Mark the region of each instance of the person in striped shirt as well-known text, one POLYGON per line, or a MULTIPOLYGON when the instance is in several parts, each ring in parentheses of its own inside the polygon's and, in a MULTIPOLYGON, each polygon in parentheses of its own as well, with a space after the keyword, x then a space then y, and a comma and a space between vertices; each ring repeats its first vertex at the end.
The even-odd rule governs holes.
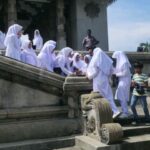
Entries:
POLYGON ((148 76, 142 72, 143 66, 143 64, 139 62, 138 62, 134 64, 134 70, 135 74, 133 75, 132 82, 132 87, 134 88, 133 91, 131 101, 131 109, 133 113, 133 115, 137 123, 139 120, 139 119, 136 109, 137 102, 140 100, 141 103, 145 114, 145 118, 148 122, 150 119, 150 118, 147 102, 147 94, 148 80, 148 76))

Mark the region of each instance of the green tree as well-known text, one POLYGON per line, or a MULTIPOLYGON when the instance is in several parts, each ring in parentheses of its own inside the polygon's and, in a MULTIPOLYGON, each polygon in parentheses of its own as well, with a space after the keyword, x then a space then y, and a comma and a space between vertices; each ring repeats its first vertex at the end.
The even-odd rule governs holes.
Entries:
POLYGON ((150 43, 146 42, 147 43, 140 43, 140 47, 144 48, 143 49, 143 52, 150 52, 150 43))

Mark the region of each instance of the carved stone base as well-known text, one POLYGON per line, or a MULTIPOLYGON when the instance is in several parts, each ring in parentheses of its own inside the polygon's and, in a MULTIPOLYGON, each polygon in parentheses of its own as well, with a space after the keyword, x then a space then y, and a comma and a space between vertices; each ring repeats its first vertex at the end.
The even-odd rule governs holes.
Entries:
POLYGON ((103 124, 101 128, 101 133, 100 131, 101 135, 101 141, 106 144, 110 144, 118 142, 122 140, 123 135, 123 131, 121 125, 117 123, 109 123, 107 124, 103 124))
POLYGON ((113 122, 112 115, 112 111, 108 101, 104 98, 98 93, 93 93, 89 94, 86 94, 81 96, 81 103, 84 121, 84 135, 96 139, 105 143, 108 144, 119 141, 121 140, 123 136, 123 132, 121 126, 118 124, 114 124, 113 122))

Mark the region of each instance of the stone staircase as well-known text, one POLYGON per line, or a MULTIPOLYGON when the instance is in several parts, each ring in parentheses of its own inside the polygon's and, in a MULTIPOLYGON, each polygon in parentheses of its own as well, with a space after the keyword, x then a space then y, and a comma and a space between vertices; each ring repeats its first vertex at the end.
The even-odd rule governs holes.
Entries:
POLYGON ((75 143, 74 137, 67 137, 63 138, 56 138, 52 139, 54 138, 46 139, 39 139, 24 141, 19 142, 7 143, 0 144, 0 150, 51 150, 55 148, 68 147, 70 147, 74 145, 75 143))
MULTIPOLYGON (((79 114, 80 114, 79 98, 82 94, 91 91, 91 83, 83 77, 71 77, 65 78, 60 76, 29 65, 24 64, 8 58, 6 57, 0 56, 0 125, 0 150, 51 150, 55 149, 62 150, 131 150, 149 150, 150 144, 150 123, 144 123, 138 126, 134 126, 129 123, 127 124, 123 124, 124 138, 122 142, 111 145, 105 145, 100 142, 82 135, 82 120, 79 114)), ((124 122, 130 122, 130 120, 124 120, 124 122)))
POLYGON ((70 108, 67 101, 67 97, 63 99, 63 85, 65 81, 65 78, 61 76, 42 70, 42 69, 31 66, 6 57, 0 56, 0 90, 1 88, 0 97, 0 150, 23 150, 34 149, 38 150, 47 149, 50 147, 60 148, 64 144, 60 144, 65 142, 64 147, 69 146, 74 146, 71 144, 72 138, 65 138, 65 137, 81 133, 81 121, 80 117, 74 118, 75 117, 69 118, 68 115, 70 108), (55 137, 56 139, 52 139, 55 137))
POLYGON ((149 150, 150 142, 150 125, 147 125, 147 127, 144 123, 143 126, 135 127, 136 126, 131 126, 125 127, 123 128, 125 137, 124 136, 123 142, 114 144, 112 145, 106 145, 100 142, 85 136, 76 135, 68 137, 58 138, 57 138, 35 139, 16 142, 10 143, 1 143, 0 146, 0 150, 117 150, 149 150))
POLYGON ((112 145, 106 145, 89 137, 83 136, 76 136, 75 139, 75 145, 71 147, 57 149, 60 150, 149 150, 150 142, 150 124, 144 125, 146 124, 138 126, 133 126, 123 127, 124 133, 124 137, 123 142, 114 144, 112 145))

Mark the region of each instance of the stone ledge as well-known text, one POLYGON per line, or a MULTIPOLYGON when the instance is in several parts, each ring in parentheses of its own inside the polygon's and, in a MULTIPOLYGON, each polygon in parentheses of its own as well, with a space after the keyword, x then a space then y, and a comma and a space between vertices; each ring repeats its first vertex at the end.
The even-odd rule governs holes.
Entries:
POLYGON ((92 82, 91 82, 85 77, 67 77, 65 80, 63 87, 63 89, 65 92, 70 91, 87 91, 92 90, 92 82))
POLYGON ((150 124, 145 124, 147 125, 142 124, 144 125, 136 126, 132 126, 124 127, 123 126, 124 136, 127 138, 131 136, 136 136, 140 135, 149 134, 150 132, 150 124))
POLYGON ((129 137, 128 138, 124 140, 124 142, 117 144, 110 145, 106 145, 100 142, 85 136, 82 136, 76 137, 76 145, 81 148, 79 149, 86 150, 116 150, 114 149, 121 150, 149 150, 150 144, 150 135, 148 134, 144 134, 144 135, 129 137))
POLYGON ((65 78, 59 75, 52 73, 49 72, 39 68, 29 65, 23 63, 6 57, 0 56, 0 72, 1 70, 0 78, 11 81, 15 82, 29 86, 33 88, 37 88, 43 90, 47 92, 51 92, 58 93, 58 95, 62 94, 63 86, 63 84, 65 80, 65 78))
POLYGON ((55 118, 59 117, 63 116, 62 117, 66 116, 67 118, 68 110, 69 110, 68 106, 48 106, 50 107, 46 106, 48 107, 33 107, 27 108, 11 109, 0 109, 0 123, 4 122, 3 119, 7 119, 5 121, 6 123, 8 119, 21 119, 30 118, 32 119, 42 117, 51 118, 55 117, 55 118))
POLYGON ((54 148, 58 148, 67 147, 74 146, 75 142, 75 137, 73 136, 69 137, 60 138, 44 139, 39 139, 24 141, 19 142, 9 143, 0 144, 0 150, 19 150, 17 149, 26 150, 42 150, 40 149, 45 150, 49 150, 54 148))
POLYGON ((33 139, 39 139, 54 138, 66 136, 70 136, 72 135, 81 133, 81 119, 77 119, 59 118, 51 118, 53 119, 47 118, 49 119, 31 119, 23 121, 17 120, 12 121, 4 123, 0 123, 0 143, 6 143, 19 141, 23 141, 33 139))

